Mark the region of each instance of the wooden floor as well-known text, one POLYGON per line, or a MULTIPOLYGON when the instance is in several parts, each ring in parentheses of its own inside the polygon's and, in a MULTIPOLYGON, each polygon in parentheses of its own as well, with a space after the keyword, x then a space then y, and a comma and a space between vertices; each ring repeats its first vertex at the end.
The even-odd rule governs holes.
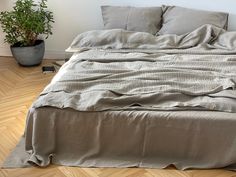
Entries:
MULTIPOLYGON (((0 162, 1 164, 15 146, 23 133, 25 124, 25 118, 29 107, 33 101, 42 90, 50 81, 54 74, 42 74, 40 65, 39 67, 26 68, 18 66, 12 58, 0 57, 0 162)), ((127 168, 120 169, 112 168, 81 168, 75 167, 51 166, 50 167, 41 169, 36 167, 21 169, 0 169, 0 177, 73 177, 236 177, 236 173, 230 171, 220 170, 195 170, 179 171, 171 168, 163 170, 157 169, 127 168)), ((51 60, 43 61, 43 65, 51 62, 51 60)))

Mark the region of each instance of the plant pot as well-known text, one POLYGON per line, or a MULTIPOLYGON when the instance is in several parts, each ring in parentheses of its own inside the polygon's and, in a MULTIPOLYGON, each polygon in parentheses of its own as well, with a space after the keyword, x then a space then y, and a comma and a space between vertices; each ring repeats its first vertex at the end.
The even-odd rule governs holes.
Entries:
POLYGON ((20 65, 25 66, 35 66, 40 64, 41 63, 44 56, 45 48, 45 44, 43 40, 37 40, 35 45, 33 46, 20 47, 16 44, 11 46, 11 51, 13 56, 20 65))

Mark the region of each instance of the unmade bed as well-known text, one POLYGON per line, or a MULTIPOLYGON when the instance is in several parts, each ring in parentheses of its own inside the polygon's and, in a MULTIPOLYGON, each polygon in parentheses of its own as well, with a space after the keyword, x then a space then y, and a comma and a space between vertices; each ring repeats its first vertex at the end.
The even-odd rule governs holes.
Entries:
POLYGON ((86 167, 136 167, 163 168, 173 164, 179 169, 196 168, 226 168, 235 170, 236 156, 236 93, 235 89, 236 73, 236 44, 235 40, 236 34, 210 25, 205 25, 200 28, 186 35, 179 36, 173 35, 154 36, 147 33, 119 30, 91 31, 78 36, 73 42, 69 49, 76 51, 72 57, 59 71, 48 86, 44 90, 33 104, 29 111, 24 135, 16 148, 5 162, 5 167, 20 167, 27 166, 32 163, 42 167, 52 164, 86 167))

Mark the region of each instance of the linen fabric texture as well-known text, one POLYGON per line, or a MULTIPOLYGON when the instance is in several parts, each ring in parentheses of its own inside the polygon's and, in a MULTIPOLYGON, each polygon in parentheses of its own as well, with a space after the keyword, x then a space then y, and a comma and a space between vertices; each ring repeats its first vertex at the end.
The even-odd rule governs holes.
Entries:
POLYGON ((131 31, 147 32, 152 34, 156 34, 159 30, 161 26, 162 7, 130 7, 110 6, 102 6, 101 9, 102 9, 102 13, 104 24, 105 29, 123 29, 131 31))
POLYGON ((228 13, 218 12, 200 10, 181 7, 175 6, 162 6, 163 12, 162 27, 158 33, 159 34, 161 35, 166 34, 173 34, 180 35, 188 33, 193 31, 199 27, 206 24, 209 24, 217 26, 217 27, 227 29, 228 23, 228 13))

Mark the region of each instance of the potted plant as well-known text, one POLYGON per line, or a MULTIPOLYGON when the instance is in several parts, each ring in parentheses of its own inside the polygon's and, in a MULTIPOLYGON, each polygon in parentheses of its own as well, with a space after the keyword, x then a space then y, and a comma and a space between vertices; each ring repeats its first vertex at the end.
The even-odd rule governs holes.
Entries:
POLYGON ((10 44, 11 51, 13 56, 17 61, 21 65, 26 66, 30 66, 39 65, 43 59, 45 48, 44 40, 39 39, 44 36, 48 39, 48 36, 52 34, 52 25, 51 25, 54 21, 52 12, 48 11, 46 4, 47 0, 42 0, 36 4, 33 0, 17 0, 14 6, 12 11, 5 11, 0 13, 0 21, 2 29, 6 34, 4 41, 10 44))

